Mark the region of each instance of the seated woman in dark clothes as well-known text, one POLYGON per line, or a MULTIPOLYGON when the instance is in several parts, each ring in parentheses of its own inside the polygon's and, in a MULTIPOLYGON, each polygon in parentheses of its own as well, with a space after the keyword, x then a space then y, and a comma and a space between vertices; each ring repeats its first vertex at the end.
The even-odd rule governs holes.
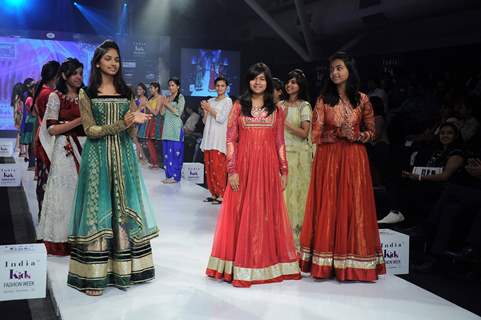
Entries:
MULTIPOLYGON (((427 167, 441 172, 434 174, 424 175, 410 171, 403 171, 402 174, 405 179, 401 184, 397 193, 398 198, 397 203, 399 204, 401 211, 406 213, 410 224, 416 224, 421 221, 430 210, 436 202, 444 189, 446 184, 455 173, 461 169, 465 161, 457 127, 451 123, 445 123, 440 126, 437 142, 413 153, 411 164, 413 169, 416 167, 427 167)), ((396 214, 392 212, 389 214, 396 214)))

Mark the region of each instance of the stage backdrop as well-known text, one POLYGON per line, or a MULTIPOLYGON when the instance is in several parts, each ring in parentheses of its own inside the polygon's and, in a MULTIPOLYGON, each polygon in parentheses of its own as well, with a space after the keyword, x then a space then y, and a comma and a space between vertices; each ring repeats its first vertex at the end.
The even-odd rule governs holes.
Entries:
MULTIPOLYGON (((13 110, 10 104, 13 85, 18 82, 22 82, 28 77, 39 79, 42 65, 50 60, 64 61, 68 57, 74 57, 80 60, 84 65, 84 82, 88 84, 89 64, 96 46, 108 37, 81 35, 76 34, 73 40, 66 41, 57 39, 39 39, 20 37, 0 37, 0 130, 15 130, 13 122, 13 110)), ((127 82, 132 85, 143 82, 159 81, 164 87, 169 76, 170 37, 161 37, 150 39, 144 39, 123 37, 116 40, 121 48, 124 76, 127 82)))
POLYGON ((238 51, 197 49, 184 48, 181 51, 181 69, 182 91, 184 95, 209 97, 207 96, 216 96, 214 80, 221 74, 230 82, 229 95, 239 96, 240 54, 238 51))

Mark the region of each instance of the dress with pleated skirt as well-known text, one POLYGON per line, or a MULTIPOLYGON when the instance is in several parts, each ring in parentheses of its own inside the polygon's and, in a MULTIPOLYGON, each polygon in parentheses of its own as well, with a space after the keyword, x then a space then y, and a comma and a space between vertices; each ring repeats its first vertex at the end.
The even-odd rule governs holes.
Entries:
POLYGON ((328 278, 334 276, 340 281, 374 281, 378 279, 378 275, 386 273, 380 242, 371 176, 365 146, 359 142, 361 137, 372 139, 375 133, 373 109, 366 95, 361 94, 360 106, 354 108, 348 103, 341 102, 333 107, 324 103, 323 99, 319 98, 313 114, 312 140, 317 146, 306 205, 304 221, 300 237, 301 251, 300 265, 303 272, 310 272, 313 278, 328 278))
POLYGON ((67 285, 82 291, 91 290, 101 290, 108 286, 123 288, 153 279, 155 275, 150 240, 158 235, 158 229, 133 145, 132 137, 135 133, 135 126, 127 128, 123 119, 126 113, 136 109, 133 101, 129 97, 113 96, 99 96, 91 98, 83 88, 79 94, 80 111, 83 125, 87 138, 83 149, 77 188, 73 204, 73 212, 70 227, 69 242, 72 248, 67 285))
POLYGON ((231 175, 237 173, 239 177, 239 191, 235 192, 230 186, 227 186, 217 223, 212 250, 206 272, 208 276, 228 281, 237 287, 248 287, 254 284, 268 283, 291 279, 300 279, 300 274, 294 241, 291 230, 281 184, 281 175, 287 175, 288 170, 284 139, 285 114, 280 107, 269 116, 265 111, 255 117, 242 116, 240 104, 236 101, 229 116, 227 134, 227 149, 228 171, 231 175))

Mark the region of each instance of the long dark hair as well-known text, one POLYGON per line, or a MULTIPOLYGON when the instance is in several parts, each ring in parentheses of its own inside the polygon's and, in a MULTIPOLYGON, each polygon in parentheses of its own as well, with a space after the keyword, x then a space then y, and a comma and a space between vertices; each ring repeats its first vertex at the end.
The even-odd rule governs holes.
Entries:
POLYGON ((34 106, 37 98, 43 86, 44 85, 57 77, 60 66, 60 62, 52 60, 43 65, 41 72, 41 79, 39 83, 37 84, 34 95, 33 96, 33 101, 32 106, 34 106))
POLYGON ((179 99, 179 97, 181 93, 181 87, 180 89, 181 84, 180 79, 177 77, 173 77, 168 80, 168 83, 172 81, 173 82, 179 87, 176 95, 172 101, 177 103, 179 99))
POLYGON ((269 115, 275 111, 276 107, 273 100, 273 83, 271 71, 267 65, 263 63, 257 63, 249 67, 246 77, 246 82, 247 88, 243 94, 239 98, 242 114, 245 116, 252 117, 251 113, 252 105, 252 92, 250 88, 250 81, 254 79, 259 75, 263 73, 265 76, 267 84, 266 89, 263 95, 264 107, 267 111, 269 115))
MULTIPOLYGON (((60 92, 66 95, 68 91, 67 82, 63 77, 64 75, 67 80, 70 76, 74 75, 77 69, 82 68, 83 70, 83 65, 78 59, 74 58, 67 58, 61 65, 59 71, 59 75, 56 86, 56 89, 60 92)), ((78 88, 77 92, 81 89, 79 88, 78 88)))
POLYGON ((295 80, 299 87, 299 89, 298 98, 305 101, 310 102, 310 99, 308 87, 308 82, 306 77, 304 73, 301 69, 294 69, 288 73, 286 83, 293 79, 295 80))
POLYGON ((13 86, 11 96, 11 104, 12 108, 15 108, 15 104, 17 99, 19 98, 22 99, 22 96, 24 91, 24 87, 22 82, 18 82, 13 86))
POLYGON ((99 88, 102 81, 102 77, 101 73, 100 68, 97 67, 102 57, 106 54, 108 50, 112 49, 116 50, 119 56, 119 68, 117 74, 113 78, 113 83, 117 93, 124 97, 131 98, 132 92, 130 88, 126 84, 123 78, 122 69, 122 63, 119 46, 112 40, 106 40, 98 46, 95 51, 91 63, 91 69, 90 73, 89 82, 88 92, 91 97, 97 97, 99 88))
MULTIPOLYGON (((339 59, 343 61, 346 66, 348 70, 349 74, 346 84, 346 94, 353 108, 356 108, 360 103, 361 98, 359 93, 360 83, 360 78, 356 67, 354 58, 344 52, 337 52, 328 58, 329 64, 329 71, 331 63, 335 60, 339 59)), ((326 77, 324 85, 321 91, 321 96, 325 103, 333 107, 339 103, 340 99, 336 84, 333 83, 330 77, 326 77)))

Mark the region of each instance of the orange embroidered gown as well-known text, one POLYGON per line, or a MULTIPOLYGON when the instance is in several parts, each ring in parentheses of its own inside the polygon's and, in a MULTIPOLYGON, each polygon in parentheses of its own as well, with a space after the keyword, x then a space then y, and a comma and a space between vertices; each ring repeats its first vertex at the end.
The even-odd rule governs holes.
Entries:
POLYGON ((313 115, 312 130, 312 140, 317 146, 306 205, 304 222, 300 237, 301 253, 300 267, 303 272, 310 272, 313 278, 329 278, 334 274, 339 281, 353 280, 362 281, 376 281, 379 274, 385 274, 385 267, 381 250, 374 198, 368 159, 364 145, 358 142, 361 137, 374 138, 375 130, 373 110, 368 97, 362 93, 359 107, 354 108, 348 103, 339 102, 336 106, 332 107, 324 103, 322 98, 318 99, 313 115))
POLYGON ((285 113, 279 108, 268 117, 266 111, 257 117, 247 117, 241 114, 240 104, 236 101, 229 116, 227 135, 227 157, 229 174, 237 173, 239 177, 239 191, 234 192, 229 185, 226 189, 216 228, 212 250, 206 272, 208 276, 226 280, 238 287, 248 287, 253 284, 276 282, 288 279, 300 279, 300 274, 297 255, 283 194, 280 178, 281 174, 287 175, 288 170, 284 140, 285 113))

